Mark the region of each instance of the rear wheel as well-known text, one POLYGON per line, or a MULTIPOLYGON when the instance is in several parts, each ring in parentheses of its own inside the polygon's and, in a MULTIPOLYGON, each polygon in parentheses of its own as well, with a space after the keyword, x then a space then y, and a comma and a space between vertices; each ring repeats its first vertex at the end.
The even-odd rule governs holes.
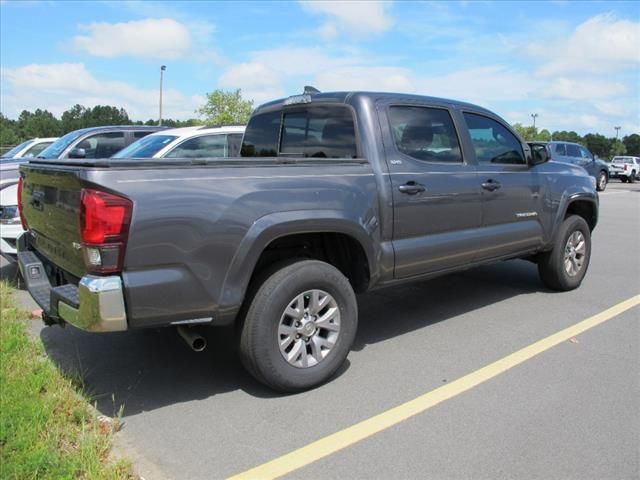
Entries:
POLYGON ((626 176, 621 176, 620 178, 622 183, 627 183, 627 179, 628 180, 626 176))
POLYGON ((240 353, 243 364, 256 379, 276 390, 290 392, 300 391, 314 387, 328 380, 343 363, 353 344, 357 327, 357 305, 355 295, 347 278, 336 268, 326 263, 314 260, 303 260, 282 267, 271 273, 257 289, 246 312, 240 335, 240 353))
POLYGON ((571 215, 564 220, 560 227, 552 250, 541 255, 538 262, 539 274, 544 284, 551 289, 565 291, 577 288, 581 283, 587 271, 590 259, 591 248, 590 229, 586 222, 581 216, 571 215))
POLYGON ((608 181, 608 176, 606 172, 602 171, 601 171, 598 176, 597 183, 597 190, 600 191, 604 191, 606 188, 608 181))

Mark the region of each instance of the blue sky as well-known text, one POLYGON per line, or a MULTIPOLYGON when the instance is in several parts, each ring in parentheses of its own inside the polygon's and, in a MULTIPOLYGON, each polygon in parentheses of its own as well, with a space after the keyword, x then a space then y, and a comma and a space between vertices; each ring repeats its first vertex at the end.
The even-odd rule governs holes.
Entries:
POLYGON ((621 135, 640 131, 640 2, 524 2, 436 2, 298 1, 278 2, 32 1, 0 0, 1 112, 14 119, 24 109, 46 108, 58 115, 78 102, 86 106, 105 104, 124 107, 133 119, 157 118, 159 66, 165 64, 164 117, 185 119, 195 116, 194 110, 204 102, 206 91, 241 88, 245 97, 260 102, 301 92, 306 83, 325 91, 354 89, 408 92, 470 101, 492 109, 511 122, 531 124, 531 113, 538 113, 537 127, 614 135, 614 126, 621 126, 621 135))

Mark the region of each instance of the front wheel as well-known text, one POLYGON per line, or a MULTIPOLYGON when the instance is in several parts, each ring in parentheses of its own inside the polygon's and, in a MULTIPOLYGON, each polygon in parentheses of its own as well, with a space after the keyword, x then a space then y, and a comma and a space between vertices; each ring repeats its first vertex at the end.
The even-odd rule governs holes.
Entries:
POLYGON ((602 171, 601 171, 598 176, 597 183, 597 191, 604 191, 606 188, 608 181, 608 176, 606 172, 602 171))
POLYGON ((628 182, 633 184, 636 178, 636 174, 635 169, 634 172, 633 170, 628 178, 628 182))
POLYGON ((538 268, 541 279, 546 286, 554 290, 565 291, 577 288, 581 283, 587 271, 590 259, 591 247, 590 228, 582 217, 575 215, 571 215, 564 220, 557 233, 553 248, 550 252, 545 252, 539 257, 538 268))
POLYGON ((240 353, 242 362, 250 373, 259 381, 276 390, 290 392, 302 391, 326 382, 344 362, 353 344, 357 327, 357 306, 355 294, 347 278, 336 268, 324 262, 313 260, 302 260, 275 270, 267 276, 255 292, 246 311, 240 335, 240 353))

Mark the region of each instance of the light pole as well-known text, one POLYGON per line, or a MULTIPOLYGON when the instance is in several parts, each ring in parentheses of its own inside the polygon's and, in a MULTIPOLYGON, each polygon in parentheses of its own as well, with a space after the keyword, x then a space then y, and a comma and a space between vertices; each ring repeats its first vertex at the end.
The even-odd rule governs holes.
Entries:
POLYGON ((616 142, 618 139, 619 131, 621 128, 620 126, 616 126, 614 127, 616 131, 616 142))
POLYGON ((160 68, 160 79, 159 100, 159 119, 158 126, 162 125, 162 104, 163 82, 163 76, 165 69, 166 71, 166 67, 167 66, 163 65, 160 68))
POLYGON ((536 113, 532 113, 531 116, 533 119, 533 127, 535 128, 536 119, 539 115, 536 113))

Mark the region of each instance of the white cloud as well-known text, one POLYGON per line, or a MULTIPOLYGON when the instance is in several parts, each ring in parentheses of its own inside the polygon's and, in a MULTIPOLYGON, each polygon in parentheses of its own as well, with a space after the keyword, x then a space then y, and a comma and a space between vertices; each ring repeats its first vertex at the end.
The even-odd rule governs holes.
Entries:
MULTIPOLYGON (((111 58, 126 56, 162 59, 173 59, 182 57, 188 53, 192 45, 190 30, 183 24, 170 18, 154 19, 147 19, 113 24, 96 22, 78 27, 87 34, 73 37, 73 46, 94 56, 111 58)), ((209 26, 201 24, 197 33, 201 36, 210 34, 209 26)))
POLYGON ((586 101, 599 100, 614 97, 618 97, 628 94, 628 89, 623 83, 593 78, 577 78, 573 79, 564 77, 557 78, 549 79, 545 89, 540 92, 541 96, 546 97, 555 97, 570 100, 582 100, 586 101))
MULTIPOLYGON (((82 63, 66 63, 64 64, 35 64, 2 70, 2 104, 0 110, 9 117, 16 117, 23 110, 33 110, 37 108, 46 108, 57 116, 75 104, 79 104, 89 107, 99 104, 124 107, 132 120, 145 120, 158 117, 158 89, 142 89, 121 81, 105 80, 98 79, 91 74, 82 63)), ((163 116, 167 118, 182 119, 193 118, 195 109, 205 103, 206 99, 202 96, 188 96, 175 89, 165 89, 163 93, 163 116)))
POLYGON ((568 38, 528 44, 527 52, 532 55, 548 59, 537 71, 540 76, 571 75, 590 73, 612 73, 640 66, 640 22, 617 19, 613 14, 602 14, 591 18, 578 26, 568 38))
POLYGON ((299 3, 308 11, 325 16, 329 18, 318 30, 323 39, 329 39, 335 37, 339 31, 357 35, 368 35, 382 33, 390 29, 393 24, 393 20, 388 13, 390 2, 362 0, 356 1, 348 0, 338 1, 304 0, 299 3))

